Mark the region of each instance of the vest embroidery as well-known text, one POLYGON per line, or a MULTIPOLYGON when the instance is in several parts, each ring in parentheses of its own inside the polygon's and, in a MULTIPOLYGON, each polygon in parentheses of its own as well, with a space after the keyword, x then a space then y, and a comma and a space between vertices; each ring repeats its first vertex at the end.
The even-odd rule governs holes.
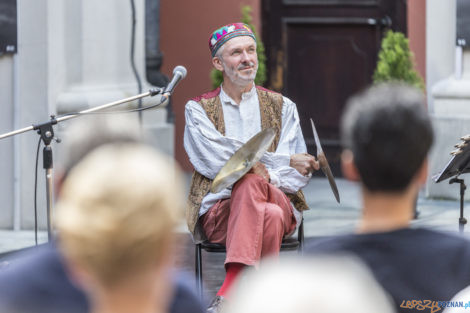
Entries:
MULTIPOLYGON (((281 94, 256 86, 256 90, 258 95, 261 119, 261 126, 262 130, 273 127, 276 133, 275 138, 267 151, 274 152, 279 142, 282 125, 282 113, 283 99, 281 94)), ((209 191, 212 183, 212 180, 195 171, 192 177, 188 199, 188 207, 186 217, 189 230, 194 234, 199 215, 199 210, 203 199, 209 191)), ((205 111, 209 119, 220 133, 225 136, 225 126, 222 107, 219 95, 220 91, 220 87, 215 90, 193 99, 201 105, 205 111)), ((308 209, 303 193, 300 189, 296 194, 286 194, 294 205, 297 210, 302 211, 308 209)))

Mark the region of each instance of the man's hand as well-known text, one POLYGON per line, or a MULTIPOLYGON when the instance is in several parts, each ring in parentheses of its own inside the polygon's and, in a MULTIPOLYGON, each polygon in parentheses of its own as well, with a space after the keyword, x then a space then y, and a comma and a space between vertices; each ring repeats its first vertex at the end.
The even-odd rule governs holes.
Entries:
POLYGON ((320 168, 319 162, 315 159, 315 157, 306 153, 302 153, 298 154, 295 154, 291 155, 290 160, 290 166, 294 168, 302 175, 306 176, 311 173, 320 168))
POLYGON ((264 179, 269 183, 270 181, 270 176, 264 164, 260 162, 257 162, 251 169, 249 172, 249 173, 253 173, 260 176, 264 179))

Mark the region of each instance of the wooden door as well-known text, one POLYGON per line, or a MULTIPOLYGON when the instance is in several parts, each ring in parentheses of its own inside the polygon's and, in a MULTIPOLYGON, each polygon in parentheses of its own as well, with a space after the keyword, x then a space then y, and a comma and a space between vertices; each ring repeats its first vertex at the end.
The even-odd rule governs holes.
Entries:
POLYGON ((268 87, 281 92, 297 104, 303 132, 309 153, 317 153, 309 120, 313 119, 320 137, 322 145, 335 175, 340 175, 339 162, 340 155, 339 122, 346 101, 350 96, 364 88, 371 83, 384 30, 390 28, 406 33, 406 0, 263 0, 262 5, 263 31, 263 40, 266 46, 268 77, 268 87))

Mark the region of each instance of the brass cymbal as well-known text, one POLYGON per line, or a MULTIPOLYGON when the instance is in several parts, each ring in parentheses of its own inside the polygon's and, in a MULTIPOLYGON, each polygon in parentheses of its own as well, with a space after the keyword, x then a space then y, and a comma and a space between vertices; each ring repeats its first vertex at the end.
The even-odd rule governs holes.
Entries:
POLYGON ((261 158, 271 144, 275 137, 275 130, 272 128, 268 128, 258 133, 249 140, 235 152, 218 173, 214 179, 211 188, 211 193, 217 193, 233 184, 246 174, 261 158))
POLYGON ((324 152, 323 152, 317 132, 314 124, 312 119, 310 118, 312 128, 316 146, 317 148, 317 159, 320 165, 321 169, 327 178, 333 193, 337 202, 340 203, 340 197, 339 192, 329 165, 324 152))

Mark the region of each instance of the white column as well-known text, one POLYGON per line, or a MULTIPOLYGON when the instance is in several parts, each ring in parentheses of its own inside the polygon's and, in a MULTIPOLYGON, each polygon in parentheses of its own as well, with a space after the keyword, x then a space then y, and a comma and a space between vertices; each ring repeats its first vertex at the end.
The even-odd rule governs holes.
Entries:
MULTIPOLYGON (((75 1, 49 0, 55 4, 50 7, 50 30, 49 37, 54 39, 51 44, 57 46, 49 53, 50 69, 50 96, 53 103, 55 102, 59 113, 70 112, 95 106, 126 97, 137 94, 137 86, 130 63, 131 19, 131 8, 129 0, 105 0, 95 1, 91 0, 75 1)), ((136 20, 135 58, 137 68, 144 83, 144 91, 150 87, 145 82, 144 61, 144 0, 136 0, 136 20)), ((158 114, 159 120, 164 120, 165 114, 158 114)))
POLYGON ((433 100, 431 92, 433 86, 439 81, 452 75, 454 70, 455 45, 456 35, 456 0, 427 0, 426 7, 426 74, 427 92, 428 106, 431 112, 433 112, 433 100))
MULTIPOLYGON (((7 138, 0 141, 0 197, 2 205, 0 212, 0 228, 12 229, 13 225, 14 186, 14 169, 13 165, 14 145, 14 138, 7 138)), ((13 121, 14 99, 13 92, 14 64, 12 55, 4 55, 0 57, 0 133, 5 133, 13 130, 13 121)))
MULTIPOLYGON (((47 89, 48 85, 48 61, 47 56, 48 48, 47 25, 47 14, 48 4, 47 0, 18 0, 18 52, 16 66, 17 84, 16 88, 18 92, 17 99, 18 109, 17 116, 19 127, 25 127, 46 120, 50 114, 47 89)), ((33 131, 18 135, 19 144, 18 148, 19 158, 13 162, 19 162, 20 174, 19 178, 21 222, 21 228, 33 229, 34 221, 34 182, 36 149, 39 136, 33 131)), ((40 155, 38 173, 38 212, 40 225, 44 230, 46 223, 45 176, 42 166, 42 149, 40 155)))
MULTIPOLYGON (((50 41, 49 64, 49 101, 59 114, 74 112, 138 94, 138 86, 132 70, 130 60, 132 18, 130 0, 87 0, 77 1, 49 0, 51 5, 49 11, 49 35, 50 41)), ((143 111, 143 127, 159 139, 153 141, 154 145, 173 156, 173 124, 166 124, 166 112, 164 108, 143 111)), ((146 92, 152 87, 145 81, 145 0, 136 0, 135 63, 142 82, 143 88, 142 92, 146 92)), ((114 108, 122 110, 137 107, 137 100, 133 103, 114 108)), ((156 104, 157 98, 143 98, 143 105, 156 104)), ((132 114, 137 118, 137 113, 132 114)))
MULTIPOLYGON (((0 102, 13 103, 14 88, 18 90, 17 102, 19 109, 17 116, 18 127, 24 127, 48 120, 50 114, 73 112, 138 94, 137 84, 130 65, 131 19, 130 0, 18 0, 18 53, 15 70, 10 57, 0 57, 0 84, 12 84, 12 72, 16 73, 17 86, 1 86, 0 102)), ((2 175, 0 179, 0 194, 5 210, 0 211, 0 228, 12 228, 13 207, 19 204, 22 229, 32 229, 34 224, 34 209, 33 205, 34 185, 34 165, 38 136, 32 131, 18 136, 18 159, 13 160, 13 149, 6 149, 13 145, 11 138, 0 143, 0 168, 2 175), (13 170, 15 166, 19 169, 19 200, 14 203, 13 170)), ((173 125, 166 124, 166 110, 162 109, 144 112, 144 127, 159 136, 153 143, 168 153, 173 154, 173 125)), ((136 14, 135 61, 143 83, 144 93, 151 87, 145 83, 144 31, 145 27, 144 0, 136 0, 136 14)), ((42 148, 40 154, 38 177, 38 207, 40 228, 46 229, 45 175, 42 166, 42 148)), ((4 133, 13 129, 12 104, 1 107, 0 121, 4 133)), ((53 143, 55 169, 60 161, 60 145, 53 143)), ((55 129, 60 137, 67 125, 66 122, 55 129)), ((136 103, 115 108, 123 109, 134 108, 136 103)), ((147 98, 146 103, 154 103, 155 99, 147 98)))

